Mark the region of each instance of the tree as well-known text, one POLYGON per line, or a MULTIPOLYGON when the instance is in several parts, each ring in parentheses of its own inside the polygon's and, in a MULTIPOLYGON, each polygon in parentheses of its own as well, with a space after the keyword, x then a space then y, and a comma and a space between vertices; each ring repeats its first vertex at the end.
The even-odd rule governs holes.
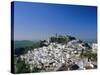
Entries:
POLYGON ((74 40, 77 38, 70 36, 67 37, 69 37, 69 41, 74 40))
POLYGON ((82 45, 88 48, 91 49, 90 45, 88 43, 85 43, 82 45))
POLYGON ((19 47, 21 48, 16 48, 15 51, 15 55, 19 55, 17 56, 24 54, 25 48, 23 47, 19 47))
POLYGON ((48 45, 44 43, 48 42, 45 40, 41 41, 40 39, 40 47, 46 46, 48 45))
POLYGON ((53 36, 49 38, 50 40, 50 42, 57 42, 57 38, 53 36))

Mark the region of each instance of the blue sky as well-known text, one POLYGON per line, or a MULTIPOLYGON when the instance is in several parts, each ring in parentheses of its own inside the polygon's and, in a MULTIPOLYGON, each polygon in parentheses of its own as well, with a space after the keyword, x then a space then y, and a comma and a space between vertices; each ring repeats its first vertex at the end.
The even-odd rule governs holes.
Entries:
POLYGON ((14 39, 17 40, 39 40, 46 39, 50 36, 54 35, 56 33, 61 34, 65 34, 65 33, 76 37, 82 39, 96 39, 97 37, 97 8, 94 6, 86 6, 70 5, 54 4, 48 4, 25 2, 15 2, 14 5, 14 39))

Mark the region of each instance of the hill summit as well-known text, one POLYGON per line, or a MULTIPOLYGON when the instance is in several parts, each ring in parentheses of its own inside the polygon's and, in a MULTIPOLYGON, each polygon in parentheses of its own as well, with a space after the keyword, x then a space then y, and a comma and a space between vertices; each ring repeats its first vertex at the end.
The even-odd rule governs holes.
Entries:
POLYGON ((94 62, 93 64, 91 62, 89 56, 86 56, 86 53, 92 53, 92 49, 91 46, 88 45, 88 43, 84 43, 84 42, 74 37, 70 36, 66 35, 68 36, 61 36, 61 35, 59 36, 55 35, 57 36, 53 36, 48 39, 50 40, 45 40, 41 41, 41 43, 39 44, 41 44, 39 48, 33 48, 35 49, 28 50, 28 52, 22 55, 20 55, 20 60, 26 62, 24 63, 30 65, 29 69, 30 69, 31 72, 35 72, 37 70, 40 72, 44 71, 48 72, 49 71, 53 71, 68 70, 84 69, 86 69, 85 66, 87 66, 87 65, 92 68, 94 68, 93 66, 94 62), (90 63, 91 63, 90 65, 89 63, 90 63), (91 65, 91 64, 92 64, 92 67, 91 65))

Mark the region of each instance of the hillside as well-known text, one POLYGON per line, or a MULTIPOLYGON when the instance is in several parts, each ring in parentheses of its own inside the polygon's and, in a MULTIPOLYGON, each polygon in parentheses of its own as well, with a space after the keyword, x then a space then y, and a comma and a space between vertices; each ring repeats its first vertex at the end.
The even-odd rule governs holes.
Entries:
MULTIPOLYGON (((45 71, 45 72, 48 72, 48 71, 58 71, 58 70, 77 70, 77 69, 80 70, 80 69, 84 69, 84 68, 86 69, 85 66, 87 66, 87 63, 89 67, 91 67, 91 69, 94 69, 93 64, 94 64, 94 61, 96 63, 97 60, 97 54, 96 54, 92 52, 92 49, 91 46, 90 47, 89 44, 84 42, 76 38, 71 36, 69 36, 67 35, 67 36, 62 36, 62 35, 58 36, 56 35, 56 36, 53 36, 49 38, 49 41, 46 40, 40 41, 40 43, 39 46, 35 48, 35 47, 28 50, 27 51, 26 53, 22 54, 18 57, 18 62, 20 60, 21 62, 24 62, 24 64, 26 64, 27 66, 29 66, 29 69, 28 70, 29 70, 29 72, 37 72, 38 71, 38 72, 42 72, 43 71, 44 72, 45 71), (74 68, 72 66, 77 66, 77 68, 74 67, 74 68), (90 64, 92 65, 92 67, 90 66, 90 64), (92 62, 92 64, 90 62, 92 62), (89 65, 88 63, 90 63, 89 65), (90 61, 90 60, 92 60, 90 61)), ((21 71, 23 71, 22 69, 21 71)), ((19 63, 16 63, 19 64, 19 63)), ((26 69, 28 69, 26 68, 26 69)), ((18 67, 18 66, 17 66, 18 67)))
POLYGON ((19 41, 14 41, 15 48, 25 47, 29 47, 33 45, 36 41, 23 40, 19 41))

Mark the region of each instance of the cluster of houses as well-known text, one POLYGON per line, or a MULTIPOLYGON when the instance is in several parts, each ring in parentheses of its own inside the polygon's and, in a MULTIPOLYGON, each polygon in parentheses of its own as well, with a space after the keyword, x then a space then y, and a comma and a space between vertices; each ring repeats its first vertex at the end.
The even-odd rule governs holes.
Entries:
MULTIPOLYGON (((54 43, 53 41, 53 43, 47 42, 44 43, 46 44, 50 43, 49 44, 48 46, 44 46, 40 48, 36 48, 32 50, 30 50, 25 54, 20 56, 21 59, 25 61, 25 63, 29 64, 30 66, 30 70, 33 70, 35 66, 36 67, 39 68, 41 71, 42 72, 56 71, 73 70, 78 70, 91 69, 96 68, 96 66, 97 64, 93 62, 87 60, 89 59, 85 58, 80 58, 80 53, 81 55, 82 51, 87 51, 88 47, 87 47, 83 45, 85 43, 79 42, 80 41, 76 39, 76 40, 69 41, 67 44, 54 43)), ((96 52, 97 45, 96 48, 94 44, 92 47, 93 47, 93 52, 96 52)))
POLYGON ((98 47, 97 43, 93 43, 92 46, 92 52, 97 53, 97 49, 98 47))

